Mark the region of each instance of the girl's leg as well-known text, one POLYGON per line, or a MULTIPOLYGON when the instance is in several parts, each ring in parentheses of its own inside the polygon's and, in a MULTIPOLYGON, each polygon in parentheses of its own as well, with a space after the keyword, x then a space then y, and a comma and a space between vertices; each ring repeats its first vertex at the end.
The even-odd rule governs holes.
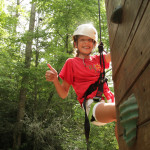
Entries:
POLYGON ((97 103, 96 105, 95 112, 95 116, 96 120, 100 122, 107 123, 111 122, 116 121, 116 111, 115 104, 113 103, 97 103))
MULTIPOLYGON (((99 122, 106 123, 112 122, 115 121, 115 122, 117 121, 116 118, 116 111, 115 104, 113 103, 101 103, 103 102, 99 103, 96 104, 94 109, 92 109, 96 112, 93 112, 94 114, 95 119, 99 122)), ((115 134, 118 141, 117 127, 117 123, 115 129, 115 134)))

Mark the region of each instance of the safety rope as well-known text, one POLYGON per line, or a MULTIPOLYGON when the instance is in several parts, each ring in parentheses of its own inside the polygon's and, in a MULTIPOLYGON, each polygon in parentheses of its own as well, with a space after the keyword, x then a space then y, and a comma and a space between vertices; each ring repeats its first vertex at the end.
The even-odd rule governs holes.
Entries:
POLYGON ((100 43, 98 47, 98 48, 100 55, 100 65, 103 66, 103 72, 101 72, 100 77, 101 75, 101 79, 105 79, 105 66, 103 54, 104 49, 103 46, 101 34, 101 11, 100 0, 98 0, 98 4, 99 14, 99 22, 100 36, 100 43))
POLYGON ((98 4, 99 12, 99 23, 100 35, 100 43, 101 41, 101 20, 100 15, 101 17, 100 6, 100 0, 98 0, 98 4))
POLYGON ((90 146, 89 140, 90 128, 90 122, 86 112, 86 100, 88 99, 86 99, 89 94, 90 94, 98 88, 97 92, 96 97, 100 97, 101 99, 103 92, 103 83, 106 82, 105 77, 105 65, 103 53, 104 50, 101 36, 101 20, 100 15, 101 17, 100 10, 100 0, 98 0, 99 12, 99 20, 100 36, 100 43, 98 47, 98 48, 100 55, 100 65, 103 70, 102 71, 101 73, 100 71, 100 76, 98 80, 95 83, 91 84, 85 93, 84 96, 83 106, 85 111, 85 122, 84 124, 85 134, 87 146, 87 150, 89 150, 90 146))

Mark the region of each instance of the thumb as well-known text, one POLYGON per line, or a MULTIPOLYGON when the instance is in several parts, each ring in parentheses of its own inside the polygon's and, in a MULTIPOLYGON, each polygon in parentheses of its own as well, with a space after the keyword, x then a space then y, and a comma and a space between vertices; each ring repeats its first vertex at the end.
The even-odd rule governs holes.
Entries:
POLYGON ((49 64, 46 65, 48 66, 50 70, 51 70, 55 69, 49 64))
POLYGON ((56 72, 56 70, 49 64, 47 64, 47 65, 51 71, 56 72))

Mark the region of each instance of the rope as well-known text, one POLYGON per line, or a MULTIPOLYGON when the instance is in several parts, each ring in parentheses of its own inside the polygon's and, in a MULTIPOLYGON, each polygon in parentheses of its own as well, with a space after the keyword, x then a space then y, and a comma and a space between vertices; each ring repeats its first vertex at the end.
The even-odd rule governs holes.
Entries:
POLYGON ((98 0, 99 12, 99 22, 100 36, 100 43, 98 47, 98 48, 100 55, 100 65, 102 66, 103 64, 103 72, 101 74, 101 78, 103 78, 104 80, 105 76, 105 66, 103 54, 104 49, 103 46, 101 34, 101 16, 100 18, 101 14, 100 1, 101 0, 98 0))
POLYGON ((100 35, 100 43, 101 41, 101 20, 100 15, 101 17, 100 6, 100 0, 98 0, 99 12, 99 23, 100 35))
POLYGON ((99 22, 100 36, 100 43, 98 47, 99 51, 99 52, 101 55, 104 50, 102 41, 101 32, 101 16, 100 18, 101 14, 101 11, 100 8, 101 10, 100 5, 100 0, 98 0, 98 4, 99 14, 99 22))
POLYGON ((105 64, 103 55, 104 47, 103 49, 103 44, 101 40, 101 21, 100 14, 101 16, 100 11, 100 0, 98 0, 99 10, 99 20, 100 36, 100 43, 98 47, 100 55, 100 65, 103 66, 103 72, 100 72, 100 76, 98 80, 94 83, 89 86, 87 90, 84 94, 84 100, 83 105, 85 112, 85 121, 84 125, 85 133, 87 148, 87 150, 89 150, 90 146, 89 140, 90 128, 90 123, 88 117, 86 113, 86 101, 87 95, 88 95, 94 91, 98 88, 98 90, 96 96, 100 96, 101 98, 103 91, 103 84, 105 81, 104 82, 105 78, 105 64))

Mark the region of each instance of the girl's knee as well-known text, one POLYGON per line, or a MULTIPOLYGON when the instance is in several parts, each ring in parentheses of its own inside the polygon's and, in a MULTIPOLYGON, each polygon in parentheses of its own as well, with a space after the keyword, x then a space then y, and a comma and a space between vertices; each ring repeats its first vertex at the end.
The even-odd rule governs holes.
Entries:
POLYGON ((99 102, 101 103, 98 103, 94 106, 93 113, 95 117, 96 120, 100 122, 108 123, 111 122, 116 121, 116 111, 115 104, 113 103, 105 103, 99 102))

